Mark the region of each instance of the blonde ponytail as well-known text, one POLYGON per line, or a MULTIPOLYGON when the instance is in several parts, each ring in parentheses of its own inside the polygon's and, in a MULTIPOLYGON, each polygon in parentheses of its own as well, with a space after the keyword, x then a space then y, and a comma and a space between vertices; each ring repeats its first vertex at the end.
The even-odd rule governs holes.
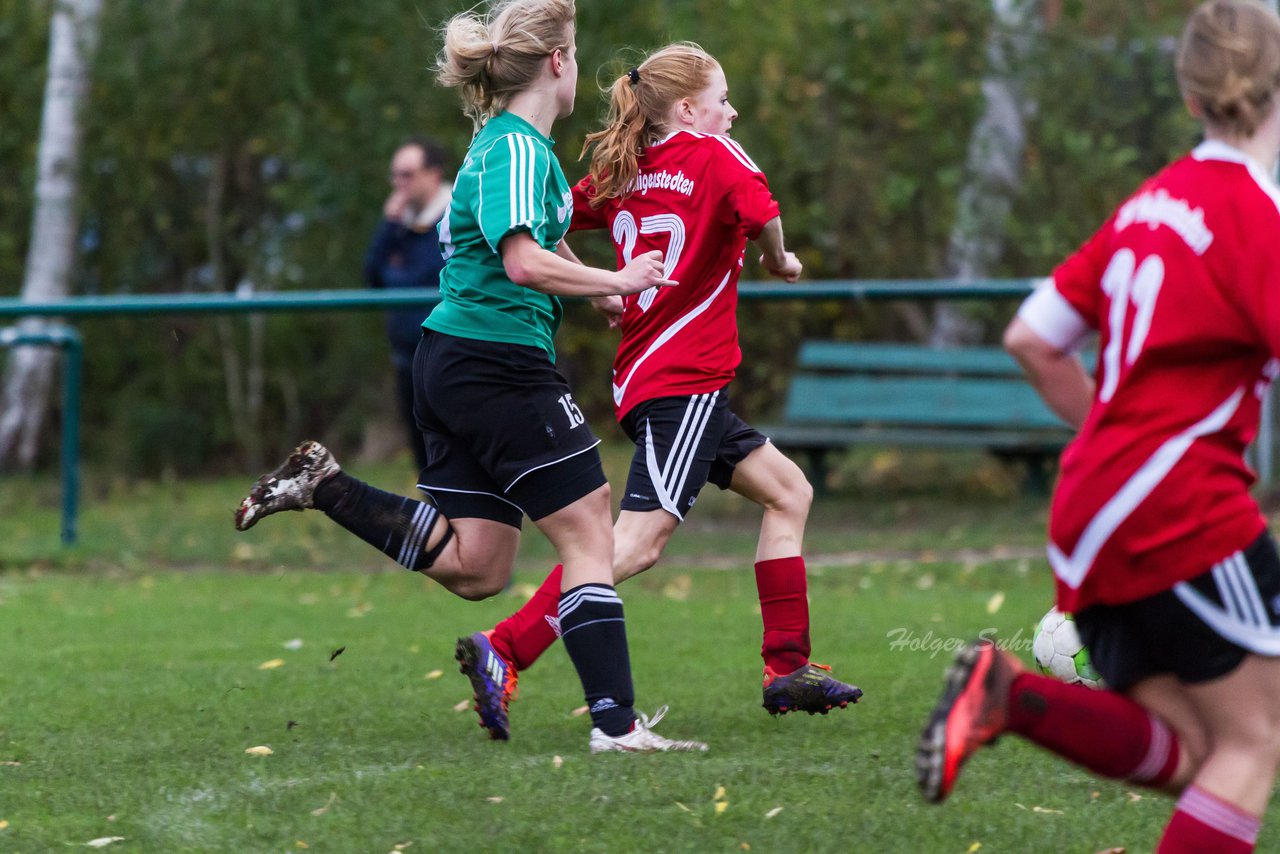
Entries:
POLYGON ((1184 98, 1200 107, 1207 122, 1234 134, 1246 137, 1252 136, 1275 104, 1277 92, 1280 88, 1280 21, 1274 12, 1254 0, 1209 0, 1193 11, 1183 33, 1176 59, 1178 83, 1184 98))
POLYGON ((457 14, 446 23, 443 33, 443 46, 436 63, 437 80, 443 86, 460 89, 465 113, 477 129, 493 116, 504 110, 512 97, 529 86, 537 77, 542 60, 558 49, 565 50, 572 41, 576 10, 574 0, 503 0, 492 4, 486 14, 470 11, 457 14))
POLYGON ((590 156, 590 172, 595 192, 591 199, 592 207, 598 208, 609 199, 625 197, 638 174, 638 159, 645 148, 659 141, 666 134, 669 111, 680 99, 695 95, 710 84, 712 72, 719 64, 698 45, 691 43, 676 43, 656 51, 636 68, 618 78, 609 88, 609 110, 605 129, 587 135, 582 157, 590 156))

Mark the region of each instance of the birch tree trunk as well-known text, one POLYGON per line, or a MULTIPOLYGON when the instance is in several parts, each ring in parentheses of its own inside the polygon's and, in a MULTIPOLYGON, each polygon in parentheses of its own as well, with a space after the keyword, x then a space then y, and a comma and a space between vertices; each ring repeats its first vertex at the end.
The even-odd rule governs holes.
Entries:
MULTIPOLYGON (((959 197, 956 216, 947 251, 946 274, 962 284, 986 278, 1003 251, 1005 226, 1021 177, 1021 168, 1026 140, 1025 119, 1034 108, 1020 82, 1020 74, 1042 25, 1041 0, 991 0, 995 19, 987 47, 988 73, 982 82, 984 109, 970 136, 966 168, 966 179, 959 197)), ((965 314, 957 303, 939 302, 935 308, 930 345, 940 347, 977 343, 983 335, 982 325, 965 314)))
MULTIPOLYGON (((53 301, 68 295, 75 257, 77 180, 80 142, 79 115, 87 88, 89 63, 96 45, 102 0, 56 0, 51 21, 49 57, 38 150, 38 168, 32 229, 21 295, 28 302, 53 301)), ((20 347, 12 349, 0 402, 0 466, 33 467, 51 395, 57 359, 54 351, 44 348, 20 347)), ((36 317, 22 321, 23 328, 40 330, 45 321, 36 317)))

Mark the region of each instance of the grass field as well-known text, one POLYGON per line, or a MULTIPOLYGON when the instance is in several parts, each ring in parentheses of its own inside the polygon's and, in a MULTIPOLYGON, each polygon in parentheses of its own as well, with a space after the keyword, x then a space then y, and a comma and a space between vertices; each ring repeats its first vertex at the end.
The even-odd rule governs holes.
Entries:
MULTIPOLYGON (((814 655, 866 690, 862 704, 827 716, 771 718, 759 708, 759 618, 750 566, 755 513, 730 497, 709 494, 658 568, 624 586, 639 707, 672 706, 659 732, 709 741, 707 755, 589 757, 577 679, 558 648, 522 678, 511 743, 487 742, 464 704, 470 694, 451 657, 454 638, 508 614, 548 567, 546 546, 531 533, 512 592, 483 603, 465 603, 353 541, 317 514, 288 514, 241 536, 231 531, 230 514, 245 480, 90 485, 79 549, 58 550, 56 488, 42 480, 5 482, 0 498, 0 851, 43 852, 117 836, 108 851, 173 852, 714 851, 1089 852, 1112 846, 1151 851, 1172 805, 1165 797, 1097 780, 1012 738, 974 759, 947 805, 928 807, 917 796, 911 763, 915 737, 937 693, 952 644, 989 628, 1029 660, 1030 627, 1048 605, 1048 572, 1037 556, 1044 501, 1010 497, 987 474, 945 489, 920 490, 907 480, 850 487, 820 502, 810 539, 814 655)), ((355 471, 383 485, 409 480, 395 467, 355 471)), ((1259 851, 1279 843, 1266 826, 1259 851)))

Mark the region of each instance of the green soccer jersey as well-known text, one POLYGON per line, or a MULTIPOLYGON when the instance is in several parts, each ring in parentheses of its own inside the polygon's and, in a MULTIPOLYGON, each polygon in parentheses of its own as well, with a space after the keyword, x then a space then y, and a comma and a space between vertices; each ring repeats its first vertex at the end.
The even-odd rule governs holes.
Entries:
POLYGON ((504 112, 490 119, 474 138, 454 186, 451 204, 439 226, 440 242, 446 263, 439 279, 442 300, 422 324, 427 328, 460 337, 540 347, 555 361, 553 340, 562 316, 561 300, 514 283, 507 277, 498 248, 503 238, 517 231, 527 231, 540 246, 554 252, 567 230, 573 213, 571 189, 551 149, 554 142, 518 116, 504 112))

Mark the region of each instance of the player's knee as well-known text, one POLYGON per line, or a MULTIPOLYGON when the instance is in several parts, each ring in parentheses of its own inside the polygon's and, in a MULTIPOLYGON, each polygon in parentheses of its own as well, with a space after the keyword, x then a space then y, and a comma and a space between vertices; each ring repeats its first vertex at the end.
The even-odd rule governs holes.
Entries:
POLYGON ((1275 715, 1261 710, 1257 715, 1246 716, 1235 722, 1229 730, 1207 733, 1205 741, 1206 754, 1221 755, 1230 754, 1269 762, 1273 767, 1280 764, 1280 722, 1275 715))
POLYGON ((495 596, 502 592, 506 584, 506 580, 495 578, 459 575, 445 578, 436 578, 439 582, 454 594, 468 601, 481 601, 495 596))
POLYGON ((649 569, 656 563, 662 553, 662 544, 651 542, 630 542, 626 543, 618 542, 616 545, 614 561, 614 578, 615 584, 625 580, 649 569))
POLYGON ((807 516, 813 502, 814 492, 812 486, 802 473, 797 469, 794 477, 790 477, 780 481, 772 499, 769 503, 768 509, 790 516, 803 518, 807 516))
POLYGON ((1180 728, 1176 733, 1180 757, 1179 764, 1186 772, 1185 776, 1190 779, 1202 765, 1209 753, 1210 748, 1209 735, 1202 725, 1193 725, 1180 728))

